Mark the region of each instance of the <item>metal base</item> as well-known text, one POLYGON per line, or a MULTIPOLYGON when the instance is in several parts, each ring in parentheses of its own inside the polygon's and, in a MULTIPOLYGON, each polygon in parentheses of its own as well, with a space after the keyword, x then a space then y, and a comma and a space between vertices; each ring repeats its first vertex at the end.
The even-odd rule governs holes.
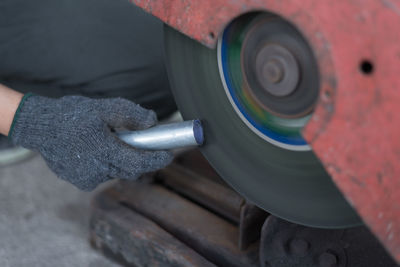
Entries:
POLYGON ((91 238, 93 245, 107 255, 128 266, 251 266, 274 267, 312 266, 386 267, 397 266, 364 226, 345 230, 323 230, 296 225, 271 216, 255 206, 248 203, 239 195, 224 184, 199 153, 191 152, 182 155, 169 167, 155 174, 142 177, 139 182, 122 181, 97 195, 93 202, 91 218, 91 238))
POLYGON ((140 182, 132 182, 122 181, 116 185, 105 190, 94 199, 91 220, 92 243, 107 254, 112 255, 130 266, 216 266, 258 266, 258 242, 261 227, 268 214, 253 205, 246 204, 243 198, 225 185, 209 167, 201 156, 197 154, 186 154, 178 159, 176 163, 152 176, 142 177, 140 182), (198 171, 192 172, 196 168, 184 169, 182 164, 188 166, 196 161, 198 171))

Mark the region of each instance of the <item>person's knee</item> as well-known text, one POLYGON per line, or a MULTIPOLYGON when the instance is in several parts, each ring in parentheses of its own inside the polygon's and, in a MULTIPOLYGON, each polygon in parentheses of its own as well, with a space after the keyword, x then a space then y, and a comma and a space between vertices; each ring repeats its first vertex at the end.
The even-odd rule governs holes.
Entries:
MULTIPOLYGON (((153 78, 146 70, 151 70, 153 75, 157 77, 165 71, 163 64, 163 55, 162 24, 127 1, 117 0, 64 0, 56 1, 46 0, 34 4, 29 12, 20 12, 15 24, 15 28, 8 31, 7 40, 0 40, 4 48, 0 53, 6 54, 5 60, 0 63, 0 78, 7 76, 6 79, 23 79, 38 82, 54 83, 67 87, 77 85, 85 85, 99 79, 121 73, 141 73, 142 79, 153 78), (33 23, 26 24, 27 19, 33 23)), ((8 14, 16 7, 15 3, 10 2, 8 14)), ((18 1, 21 7, 28 5, 27 1, 18 1)))

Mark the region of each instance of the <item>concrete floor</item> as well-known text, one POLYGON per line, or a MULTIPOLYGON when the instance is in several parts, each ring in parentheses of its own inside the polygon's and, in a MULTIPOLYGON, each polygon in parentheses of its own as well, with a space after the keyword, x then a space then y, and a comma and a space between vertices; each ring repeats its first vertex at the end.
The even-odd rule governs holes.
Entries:
POLYGON ((88 239, 89 233, 88 229, 89 209, 90 201, 93 194, 81 192, 67 183, 57 178, 47 167, 45 163, 38 154, 21 163, 0 168, 0 267, 18 267, 22 266, 39 267, 86 267, 116 267, 121 265, 113 263, 91 248, 88 239))

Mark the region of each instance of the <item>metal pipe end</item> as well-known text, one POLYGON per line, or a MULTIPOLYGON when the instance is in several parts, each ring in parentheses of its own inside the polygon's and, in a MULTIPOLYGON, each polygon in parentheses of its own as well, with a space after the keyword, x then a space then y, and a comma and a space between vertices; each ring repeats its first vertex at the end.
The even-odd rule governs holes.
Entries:
POLYGON ((193 121, 193 129, 194 137, 198 145, 203 145, 204 141, 204 133, 201 121, 198 119, 197 119, 193 121))

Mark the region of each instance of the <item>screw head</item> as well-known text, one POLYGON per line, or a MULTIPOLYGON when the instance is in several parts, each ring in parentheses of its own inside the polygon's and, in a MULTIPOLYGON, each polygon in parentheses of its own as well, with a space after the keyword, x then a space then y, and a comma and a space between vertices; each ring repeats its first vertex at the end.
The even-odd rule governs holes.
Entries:
POLYGON ((279 61, 272 59, 268 60, 263 67, 263 72, 265 76, 270 83, 276 84, 282 81, 284 77, 285 72, 284 67, 279 61))
POLYGON ((319 257, 319 266, 322 267, 333 267, 337 266, 338 260, 337 256, 334 254, 330 252, 323 252, 319 257))

